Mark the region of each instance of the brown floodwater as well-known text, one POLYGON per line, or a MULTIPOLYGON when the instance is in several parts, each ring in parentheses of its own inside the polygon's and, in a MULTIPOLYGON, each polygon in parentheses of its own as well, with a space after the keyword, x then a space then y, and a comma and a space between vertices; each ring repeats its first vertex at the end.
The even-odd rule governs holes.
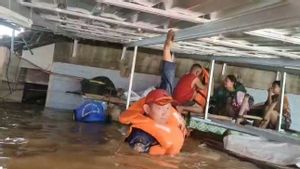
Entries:
POLYGON ((248 162, 241 161, 225 153, 210 148, 202 144, 198 139, 188 138, 182 151, 179 155, 173 157, 167 156, 150 156, 146 154, 139 154, 130 149, 124 142, 124 127, 117 123, 105 124, 95 124, 79 123, 72 121, 72 112, 68 112, 42 108, 38 107, 12 103, 1 103, 0 108, 0 168, 17 169, 109 169, 113 168, 120 169, 174 169, 178 168, 187 169, 214 169, 218 168, 229 169, 254 169, 258 167, 248 162))

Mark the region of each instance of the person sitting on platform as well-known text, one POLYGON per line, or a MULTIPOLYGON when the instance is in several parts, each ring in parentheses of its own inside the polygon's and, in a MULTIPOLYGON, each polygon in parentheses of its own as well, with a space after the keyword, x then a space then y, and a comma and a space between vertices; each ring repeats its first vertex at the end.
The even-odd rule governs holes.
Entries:
POLYGON ((208 84, 209 74, 205 68, 204 68, 199 64, 193 64, 190 70, 190 72, 182 76, 178 82, 174 90, 173 97, 177 102, 179 104, 177 107, 178 110, 181 111, 196 113, 202 115, 206 104, 207 94, 207 88, 208 84))
POLYGON ((224 85, 216 91, 212 97, 212 101, 216 102, 215 103, 215 107, 212 113, 215 114, 228 116, 232 117, 236 119, 236 123, 239 124, 244 120, 243 117, 250 109, 254 102, 254 101, 253 97, 248 94, 245 88, 241 83, 237 81, 236 77, 233 75, 227 75, 224 81, 224 85))
MULTIPOLYGON (((280 108, 280 101, 279 103, 280 98, 280 94, 281 90, 280 85, 280 81, 275 81, 272 83, 272 87, 268 89, 268 95, 267 102, 266 100, 264 107, 265 105, 264 111, 265 109, 264 118, 264 119, 260 125, 261 128, 267 128, 274 129, 278 128, 278 123, 280 108)), ((289 129, 292 121, 291 120, 290 108, 289 103, 287 96, 284 96, 283 110, 282 123, 283 121, 281 128, 285 129, 289 129)))

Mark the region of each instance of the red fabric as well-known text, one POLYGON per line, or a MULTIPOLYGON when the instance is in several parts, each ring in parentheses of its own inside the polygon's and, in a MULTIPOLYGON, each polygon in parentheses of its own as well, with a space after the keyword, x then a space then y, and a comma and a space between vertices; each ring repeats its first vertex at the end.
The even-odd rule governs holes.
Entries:
POLYGON ((191 101, 196 90, 194 89, 196 88, 192 88, 192 83, 197 77, 197 76, 191 73, 190 73, 181 77, 181 78, 177 84, 177 85, 174 90, 173 95, 174 100, 180 104, 183 104, 187 102, 187 101, 191 101))

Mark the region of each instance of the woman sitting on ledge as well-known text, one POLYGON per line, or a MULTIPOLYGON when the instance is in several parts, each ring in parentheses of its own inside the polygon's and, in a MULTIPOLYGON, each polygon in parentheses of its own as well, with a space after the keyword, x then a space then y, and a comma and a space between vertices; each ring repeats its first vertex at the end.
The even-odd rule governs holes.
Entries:
MULTIPOLYGON (((280 94, 281 90, 280 85, 280 81, 274 81, 271 88, 269 88, 268 92, 268 96, 267 100, 265 104, 265 110, 264 119, 260 125, 261 128, 267 128, 274 129, 278 128, 279 115, 280 109, 280 94)), ((283 111, 282 124, 281 128, 284 129, 289 129, 291 124, 291 118, 289 102, 287 96, 284 96, 283 111)))
POLYGON ((216 114, 228 116, 232 117, 236 119, 236 123, 239 124, 243 121, 243 115, 247 113, 250 109, 250 108, 253 104, 254 100, 253 99, 247 92, 245 88, 241 83, 237 81, 236 77, 233 75, 227 75, 224 81, 224 86, 217 90, 212 98, 212 100, 216 103, 216 107, 213 109, 216 111, 212 114, 216 114))

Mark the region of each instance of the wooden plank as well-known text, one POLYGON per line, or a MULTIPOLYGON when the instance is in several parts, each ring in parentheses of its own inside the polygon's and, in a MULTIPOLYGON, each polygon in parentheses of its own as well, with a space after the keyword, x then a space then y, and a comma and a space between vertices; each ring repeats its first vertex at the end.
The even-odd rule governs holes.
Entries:
POLYGON ((208 115, 209 119, 213 119, 222 120, 231 122, 232 121, 232 117, 219 115, 209 114, 208 115))
POLYGON ((253 120, 259 120, 259 121, 263 120, 263 118, 258 116, 248 115, 243 115, 243 118, 253 120))
POLYGON ((116 97, 108 96, 100 95, 85 93, 86 94, 82 95, 82 97, 90 99, 99 100, 113 103, 118 104, 126 105, 126 101, 119 98, 120 97, 116 97))

